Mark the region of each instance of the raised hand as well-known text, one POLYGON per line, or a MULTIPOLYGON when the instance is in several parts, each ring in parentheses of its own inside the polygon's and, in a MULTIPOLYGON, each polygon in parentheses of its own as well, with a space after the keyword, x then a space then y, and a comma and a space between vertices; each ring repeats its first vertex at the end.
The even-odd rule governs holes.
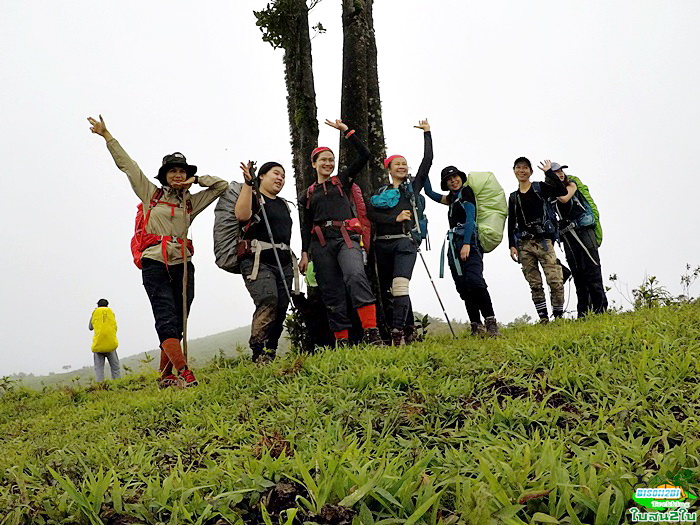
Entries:
POLYGON ((543 160, 545 161, 541 161, 540 165, 538 167, 544 172, 545 172, 551 169, 551 164, 552 164, 550 160, 543 160))
POLYGON ((99 121, 89 116, 87 119, 91 126, 90 127, 91 132, 99 135, 105 138, 105 140, 109 140, 112 138, 111 133, 107 130, 106 125, 101 115, 99 115, 99 121))
POLYGON ((333 121, 326 119, 325 124, 336 129, 337 129, 342 132, 346 132, 349 129, 347 125, 343 123, 341 119, 337 119, 333 121))
POLYGON ((186 190, 190 188, 195 181, 195 177, 193 176, 185 180, 180 182, 176 181, 171 182, 171 187, 175 189, 184 190, 186 190))
POLYGON ((240 167, 242 171, 245 181, 249 184, 249 186, 252 181, 252 176, 251 172, 252 166, 253 166, 252 161, 248 161, 247 165, 242 162, 240 163, 240 167))
POLYGON ((414 128, 422 129, 425 132, 430 131, 430 126, 428 122, 427 118, 419 121, 418 125, 415 125, 414 128))

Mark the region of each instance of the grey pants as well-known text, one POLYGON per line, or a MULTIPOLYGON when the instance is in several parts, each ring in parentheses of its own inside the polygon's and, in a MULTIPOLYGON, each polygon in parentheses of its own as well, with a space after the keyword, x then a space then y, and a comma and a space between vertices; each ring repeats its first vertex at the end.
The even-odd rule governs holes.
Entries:
POLYGON ((119 359, 116 350, 111 352, 94 352, 94 367, 97 381, 100 382, 104 380, 104 368, 105 358, 109 362, 112 379, 117 379, 121 377, 119 359))

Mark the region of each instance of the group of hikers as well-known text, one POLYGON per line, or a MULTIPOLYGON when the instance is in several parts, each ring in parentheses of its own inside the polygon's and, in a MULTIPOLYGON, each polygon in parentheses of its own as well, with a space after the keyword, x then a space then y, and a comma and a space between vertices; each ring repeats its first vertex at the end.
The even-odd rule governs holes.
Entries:
POLYGON ((354 180, 369 160, 370 152, 356 133, 340 120, 324 122, 339 131, 355 151, 354 160, 335 175, 336 159, 330 147, 319 147, 308 153, 316 179, 297 200, 301 215, 301 254, 298 260, 291 249, 292 221, 289 204, 279 194, 285 184, 285 169, 279 162, 267 162, 257 169, 253 162, 241 163, 243 182, 229 182, 214 176, 202 175, 178 152, 164 156, 155 185, 112 136, 101 117, 88 119, 91 131, 103 137, 116 165, 126 175, 140 201, 131 248, 152 307, 161 350, 159 386, 191 386, 198 383, 187 364, 181 343, 194 293, 193 246, 187 235, 192 219, 217 199, 214 244, 217 266, 241 275, 255 305, 249 342, 254 362, 274 359, 291 300, 301 308, 298 273, 306 274, 310 297, 314 292, 322 305, 321 312, 308 318, 309 325, 320 321, 330 331, 329 342, 341 347, 357 340, 352 331, 368 344, 384 344, 383 333, 395 346, 413 342, 417 336, 409 288, 420 245, 427 234, 424 195, 448 207, 447 259, 455 286, 467 309, 472 335, 501 336, 483 272, 483 254, 499 245, 506 220, 511 257, 521 264, 541 323, 549 319, 540 265, 550 288, 553 317, 564 315, 564 273, 569 271, 558 262, 553 243, 561 239, 577 292, 579 316, 607 309, 598 253, 601 231, 593 201, 581 181, 563 173, 566 167, 546 160, 539 166, 545 175, 545 182, 531 182, 532 166, 526 157, 516 159, 513 169, 519 185, 508 200, 492 174, 481 180, 450 165, 441 171, 440 193, 434 192, 428 175, 434 158, 429 121, 423 119, 414 127, 423 131, 424 155, 415 177, 410 175, 406 157, 394 154, 383 161, 389 180, 366 201, 354 180), (499 189, 489 197, 497 209, 493 228, 478 217, 490 205, 481 184, 499 189), (368 273, 368 264, 373 264, 380 295, 378 304, 368 273), (201 185, 205 190, 191 194, 191 185, 201 185), (379 330, 378 317, 383 320, 387 330, 379 330))

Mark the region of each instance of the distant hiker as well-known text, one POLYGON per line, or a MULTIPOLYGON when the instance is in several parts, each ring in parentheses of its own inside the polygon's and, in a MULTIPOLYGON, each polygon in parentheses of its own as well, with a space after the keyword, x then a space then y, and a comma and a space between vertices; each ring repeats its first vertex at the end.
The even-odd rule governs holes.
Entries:
POLYGON ((479 241, 476 219, 476 200, 473 189, 467 184, 467 175, 454 166, 446 166, 441 173, 441 189, 449 192, 446 196, 433 191, 430 182, 426 181, 425 190, 426 195, 436 202, 449 206, 448 213, 447 253, 449 267, 458 292, 465 305, 471 325, 471 334, 475 336, 488 335, 497 338, 500 334, 487 284, 483 276, 483 248, 479 241))
POLYGON ((290 249, 292 220, 287 203, 278 195, 285 185, 285 171, 280 163, 268 162, 261 166, 257 176, 260 193, 264 202, 266 214, 262 216, 259 198, 253 191, 254 182, 250 165, 240 163, 245 182, 235 203, 235 214, 239 222, 242 233, 239 244, 240 268, 245 285, 255 304, 249 343, 255 362, 274 359, 283 328, 289 301, 288 293, 291 289, 296 261, 290 249), (278 266, 265 222, 267 217, 283 273, 278 266))
POLYGON ((409 292, 409 285, 417 255, 417 249, 422 233, 418 231, 415 216, 420 206, 419 196, 432 164, 433 156, 430 126, 427 120, 423 120, 415 127, 424 130, 424 156, 415 178, 409 181, 409 170, 406 158, 400 155, 391 155, 383 163, 389 173, 390 183, 382 187, 371 197, 368 209, 368 215, 374 226, 374 252, 385 315, 391 331, 392 343, 396 346, 414 341, 415 335, 415 325, 409 292))
POLYGON ((346 289, 352 305, 356 309, 363 328, 365 341, 373 344, 382 342, 377 326, 375 299, 364 266, 363 254, 360 241, 364 228, 357 216, 358 212, 351 203, 355 197, 354 179, 368 161, 370 154, 369 150, 341 120, 332 121, 326 120, 326 124, 340 131, 353 145, 359 155, 354 162, 336 176, 331 175, 335 168, 335 156, 329 147, 318 147, 311 152, 311 159, 317 180, 308 188, 299 201, 303 215, 301 227, 302 251, 299 269, 305 274, 310 258, 313 262, 315 274, 329 318, 329 323, 338 345, 347 345, 351 324, 347 309, 346 289))
POLYGON ((543 161, 540 167, 545 173, 545 182, 530 181, 533 171, 530 160, 520 156, 514 163, 513 171, 520 187, 509 196, 508 227, 509 245, 512 259, 521 264, 522 271, 529 284, 533 301, 541 323, 547 323, 549 318, 544 288, 538 265, 541 265, 549 288, 553 314, 556 319, 562 317, 564 308, 564 291, 562 267, 558 262, 553 243, 558 239, 558 229, 553 206, 548 200, 566 195, 567 190, 563 183, 551 172, 551 162, 547 160, 543 161))
POLYGON ((575 180, 583 186, 579 180, 566 174, 563 170, 569 166, 552 163, 550 169, 566 186, 567 194, 558 198, 554 201, 559 219, 560 237, 563 243, 567 261, 571 269, 577 295, 577 313, 580 318, 591 312, 600 313, 606 311, 608 304, 603 281, 595 230, 596 226, 596 219, 590 204, 581 192, 575 180))
POLYGON ((95 374, 98 382, 104 381, 104 370, 105 358, 109 362, 111 375, 112 380, 121 378, 119 358, 116 351, 118 346, 117 333, 117 325, 114 313, 108 306, 109 302, 105 299, 100 299, 97 303, 97 308, 94 309, 89 324, 89 330, 94 332, 91 349, 93 353, 95 374))
POLYGON ((156 178, 162 184, 160 188, 151 182, 106 128, 105 122, 100 115, 100 121, 88 117, 91 127, 91 131, 103 137, 118 168, 126 174, 143 207, 143 216, 137 215, 137 232, 132 242, 132 250, 136 264, 141 268, 143 284, 151 303, 161 349, 159 386, 164 387, 177 385, 192 386, 198 383, 188 366, 181 347, 183 332, 183 274, 187 275, 186 292, 186 310, 188 315, 194 295, 194 267, 190 259, 193 252, 193 246, 187 235, 190 222, 219 196, 228 187, 226 181, 214 176, 205 175, 200 177, 196 176, 197 167, 187 163, 185 156, 178 152, 165 156, 156 178), (194 194, 188 191, 192 184, 197 184, 208 189, 194 194), (173 366, 179 375, 179 380, 173 373, 173 366))

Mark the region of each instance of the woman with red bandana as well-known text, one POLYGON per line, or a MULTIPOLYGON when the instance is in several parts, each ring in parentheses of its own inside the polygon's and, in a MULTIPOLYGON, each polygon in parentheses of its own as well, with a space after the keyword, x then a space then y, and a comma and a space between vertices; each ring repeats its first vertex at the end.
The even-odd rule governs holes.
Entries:
POLYGON ((365 271, 359 231, 356 227, 358 223, 350 201, 354 179, 368 161, 371 152, 340 119, 333 121, 325 120, 326 124, 342 132, 358 152, 356 160, 336 176, 332 176, 335 166, 335 156, 329 147, 317 147, 311 154, 311 160, 317 180, 307 190, 299 201, 302 211, 301 233, 302 237, 302 251, 299 268, 302 273, 306 272, 309 260, 313 260, 316 277, 323 301, 327 310, 330 328, 334 333, 337 345, 347 345, 351 323, 347 310, 346 289, 352 305, 357 311, 363 328, 365 341, 373 344, 382 342, 377 328, 375 300, 365 271))
POLYGON ((392 343, 396 346, 413 341, 415 332, 413 314, 409 293, 409 285, 416 260, 419 238, 415 213, 418 206, 418 197, 428 176, 433 159, 432 140, 428 120, 423 120, 415 127, 424 131, 424 153, 422 162, 414 179, 409 182, 409 172, 406 158, 400 155, 392 155, 383 162, 390 176, 390 184, 382 187, 371 197, 367 215, 373 223, 375 235, 374 250, 385 316, 391 330, 392 343))

